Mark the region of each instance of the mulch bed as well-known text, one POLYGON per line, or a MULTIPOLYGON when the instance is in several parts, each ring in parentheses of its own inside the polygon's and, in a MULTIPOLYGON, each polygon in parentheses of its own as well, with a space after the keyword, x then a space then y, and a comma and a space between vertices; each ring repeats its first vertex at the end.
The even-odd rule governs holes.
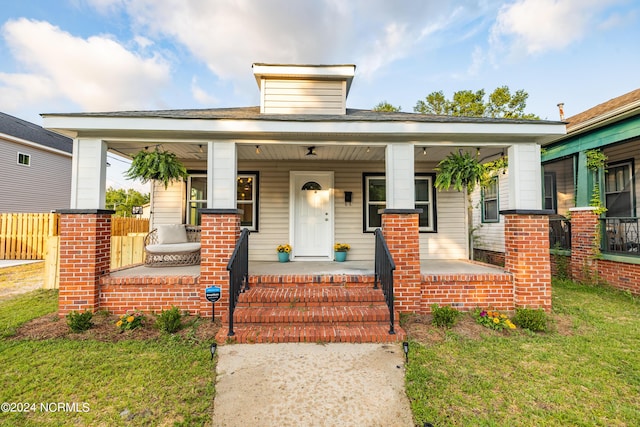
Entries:
MULTIPOLYGON (((57 313, 46 315, 32 320, 19 327, 12 339, 20 339, 41 340, 61 338, 76 340, 95 340, 105 342, 116 342, 124 340, 151 340, 159 338, 163 333, 155 325, 155 315, 145 314, 145 321, 143 327, 123 332, 116 326, 119 316, 103 312, 95 313, 92 319, 93 326, 89 330, 79 333, 73 333, 68 326, 65 318, 60 318, 57 313)), ((191 316, 187 316, 182 319, 183 328, 174 334, 175 335, 200 341, 212 341, 220 327, 220 322, 218 318, 214 324, 208 319, 191 316)))

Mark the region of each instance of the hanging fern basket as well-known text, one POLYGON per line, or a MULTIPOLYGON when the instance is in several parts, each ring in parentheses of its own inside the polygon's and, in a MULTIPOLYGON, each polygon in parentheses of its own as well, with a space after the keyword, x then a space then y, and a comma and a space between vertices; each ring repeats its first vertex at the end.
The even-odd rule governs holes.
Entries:
POLYGON ((156 146, 153 151, 148 151, 144 150, 137 153, 133 158, 131 166, 125 174, 128 179, 138 179, 145 183, 152 180, 158 181, 163 183, 166 189, 170 183, 187 179, 188 173, 183 164, 179 161, 174 153, 165 151, 156 146))

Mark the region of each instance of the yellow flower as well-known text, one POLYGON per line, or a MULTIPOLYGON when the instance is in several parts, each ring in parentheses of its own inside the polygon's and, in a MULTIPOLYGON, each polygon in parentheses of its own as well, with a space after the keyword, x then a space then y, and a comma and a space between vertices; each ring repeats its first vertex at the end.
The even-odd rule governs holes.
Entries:
POLYGON ((122 320, 119 320, 116 324, 116 326, 121 327, 122 325, 122 320))
POLYGON ((495 317, 494 319, 493 317, 493 322, 496 324, 500 322, 499 318, 495 317))
POLYGON ((505 314, 501 314, 500 317, 504 319, 508 318, 507 317, 505 314))
POLYGON ((128 318, 126 319, 128 323, 132 323, 134 320, 134 316, 128 316, 130 317, 126 317, 128 318))

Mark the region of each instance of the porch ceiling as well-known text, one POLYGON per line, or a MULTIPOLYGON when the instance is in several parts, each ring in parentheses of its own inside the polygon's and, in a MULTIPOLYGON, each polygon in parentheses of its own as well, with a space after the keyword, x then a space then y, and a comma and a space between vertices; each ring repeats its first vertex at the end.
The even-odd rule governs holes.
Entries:
MULTIPOLYGON (((253 143, 238 143, 238 160, 265 161, 282 161, 286 160, 309 161, 372 161, 383 162, 385 158, 385 146, 378 144, 367 145, 351 143, 334 144, 328 143, 310 142, 293 144, 289 143, 284 144, 270 141, 258 142, 253 143), (308 156, 308 147, 315 147, 315 156, 308 156)), ((414 153, 416 162, 437 162, 443 159, 451 152, 460 148, 475 154, 477 148, 480 148, 480 158, 491 158, 497 156, 502 152, 506 153, 507 146, 494 145, 486 146, 479 144, 475 146, 456 145, 449 143, 434 145, 416 143, 414 153)), ((207 160, 207 142, 161 142, 162 148, 175 153, 179 158, 187 163, 207 160)), ((125 156, 130 156, 146 148, 151 149, 158 143, 120 141, 108 142, 109 149, 125 156)))

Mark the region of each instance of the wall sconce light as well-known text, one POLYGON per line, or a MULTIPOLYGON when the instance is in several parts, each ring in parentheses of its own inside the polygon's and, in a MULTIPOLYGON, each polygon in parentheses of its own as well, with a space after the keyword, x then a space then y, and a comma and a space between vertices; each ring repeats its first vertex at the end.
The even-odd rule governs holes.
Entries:
POLYGON ((406 363, 408 363, 409 344, 407 341, 406 342, 405 340, 402 344, 404 354, 405 354, 406 363))
POLYGON ((345 191, 344 194, 344 198, 345 204, 346 206, 350 206, 352 202, 352 198, 353 192, 351 191, 345 191))

